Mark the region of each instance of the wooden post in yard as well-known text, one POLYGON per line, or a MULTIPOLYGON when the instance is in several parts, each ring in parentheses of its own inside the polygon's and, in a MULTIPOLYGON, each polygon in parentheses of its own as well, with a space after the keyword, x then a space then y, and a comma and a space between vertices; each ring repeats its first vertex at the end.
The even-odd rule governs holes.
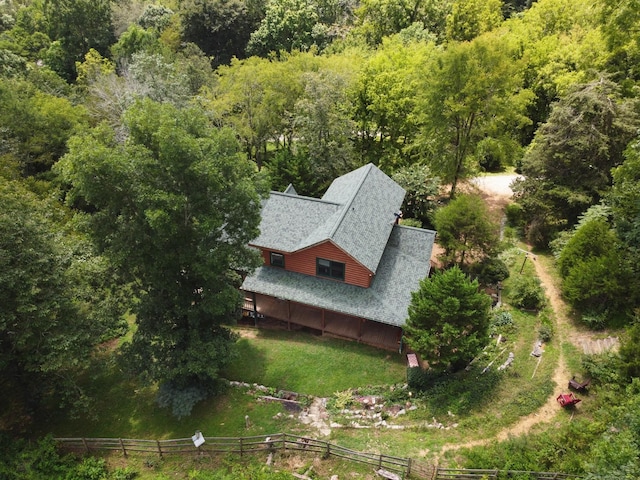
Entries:
POLYGON ((159 456, 161 459, 162 457, 162 452, 161 445, 159 440, 156 440, 159 456))
POLYGON ((122 438, 119 438, 119 442, 123 452, 123 454, 126 458, 127 456, 127 454, 126 449, 123 442, 122 438))
POLYGON ((89 453, 89 448, 85 438, 83 436, 82 441, 87 453, 89 453))

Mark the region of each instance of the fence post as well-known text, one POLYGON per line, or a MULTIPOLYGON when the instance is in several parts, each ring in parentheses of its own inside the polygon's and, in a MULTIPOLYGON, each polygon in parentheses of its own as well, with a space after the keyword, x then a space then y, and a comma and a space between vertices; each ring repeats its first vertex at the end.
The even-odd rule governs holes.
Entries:
POLYGON ((240 455, 242 458, 243 454, 243 438, 241 437, 239 438, 240 450, 240 455))
POLYGON ((410 477, 411 473, 412 462, 411 458, 408 458, 407 461, 407 469, 406 473, 407 477, 410 477))
POLYGON ((89 453, 89 448, 85 438, 83 436, 82 441, 84 446, 87 453, 89 453))
POLYGON ((159 440, 156 440, 159 456, 161 459, 162 457, 162 452, 161 445, 159 440))
POLYGON ((122 438, 119 438, 119 442, 123 452, 123 454, 126 458, 127 456, 127 454, 126 449, 123 442, 122 438))
POLYGON ((378 468, 381 469, 382 467, 382 454, 379 455, 379 459, 378 468))

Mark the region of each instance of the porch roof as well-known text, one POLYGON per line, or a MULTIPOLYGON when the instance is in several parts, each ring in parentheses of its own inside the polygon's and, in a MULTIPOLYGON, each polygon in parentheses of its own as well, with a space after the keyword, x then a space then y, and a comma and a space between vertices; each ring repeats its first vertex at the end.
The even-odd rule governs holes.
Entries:
POLYGON ((404 326, 407 316, 412 292, 418 289, 420 281, 428 275, 430 268, 430 259, 435 236, 435 231, 395 225, 381 259, 377 272, 369 288, 365 288, 317 277, 287 271, 279 268, 268 266, 261 267, 252 275, 247 277, 242 286, 243 290, 292 301, 400 327, 404 326))

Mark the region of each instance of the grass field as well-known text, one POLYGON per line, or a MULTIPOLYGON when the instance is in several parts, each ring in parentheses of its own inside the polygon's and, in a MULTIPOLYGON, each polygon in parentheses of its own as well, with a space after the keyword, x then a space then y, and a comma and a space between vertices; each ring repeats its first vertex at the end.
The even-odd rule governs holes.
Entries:
POLYGON ((278 330, 237 329, 242 336, 238 343, 240 356, 223 375, 230 380, 244 381, 315 396, 329 396, 338 391, 372 385, 401 383, 406 381, 406 367, 404 357, 398 353, 382 351, 362 344, 301 333, 278 330))
MULTIPOLYGON (((92 375, 85 383, 85 387, 95 402, 90 417, 71 419, 63 412, 56 412, 39 424, 40 433, 52 433, 57 436, 107 437, 167 439, 190 436, 197 428, 209 436, 239 436, 281 432, 298 426, 286 424, 286 420, 272 418, 283 409, 280 405, 259 402, 252 396, 231 387, 225 394, 197 404, 191 416, 179 420, 173 417, 168 410, 159 408, 155 401, 156 387, 140 385, 120 372, 109 353, 103 353, 96 360, 92 375), (245 426, 245 414, 250 416, 252 425, 248 430, 245 426)), ((406 370, 402 356, 356 343, 293 332, 262 330, 239 330, 244 336, 238 341, 239 357, 222 375, 228 379, 260 384, 265 386, 317 396, 331 396, 334 392, 363 386, 405 382, 406 370)))

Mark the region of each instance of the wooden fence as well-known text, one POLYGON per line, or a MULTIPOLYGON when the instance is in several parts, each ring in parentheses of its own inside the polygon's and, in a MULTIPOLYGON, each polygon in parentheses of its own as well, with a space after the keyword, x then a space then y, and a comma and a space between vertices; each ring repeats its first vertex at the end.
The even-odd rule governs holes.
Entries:
POLYGON ((509 479, 516 480, 578 480, 582 478, 580 475, 576 475, 553 472, 539 472, 510 470, 480 469, 454 469, 436 468, 436 473, 433 480, 472 480, 476 479, 489 480, 505 480, 509 479))
MULTIPOLYGON (((152 440, 101 438, 59 438, 55 439, 61 449, 80 452, 119 451, 125 456, 131 453, 152 453, 160 456, 178 454, 236 454, 240 455, 281 451, 285 450, 306 452, 326 458, 332 456, 350 461, 372 465, 376 468, 395 473, 404 478, 411 476, 411 460, 382 454, 365 453, 356 451, 323 441, 310 438, 281 433, 268 436, 236 437, 204 437, 205 442, 197 448, 191 438, 185 438, 169 440, 152 440)), ((433 466, 430 475, 416 478, 434 479, 434 470, 433 466)), ((425 469, 416 467, 417 472, 425 469)))
POLYGON ((197 448, 191 438, 167 440, 150 440, 111 438, 55 438, 60 449, 79 452, 118 451, 127 456, 132 453, 142 453, 162 455, 187 454, 236 454, 240 455, 261 453, 270 454, 279 451, 297 451, 310 453, 325 458, 332 456, 349 461, 371 465, 377 470, 381 469, 395 474, 404 479, 411 478, 429 480, 472 480, 476 479, 491 480, 513 479, 524 480, 580 480, 581 476, 561 473, 506 470, 458 469, 441 468, 424 461, 397 457, 381 454, 365 453, 352 450, 320 440, 281 433, 268 436, 234 437, 204 437, 205 442, 197 448))

